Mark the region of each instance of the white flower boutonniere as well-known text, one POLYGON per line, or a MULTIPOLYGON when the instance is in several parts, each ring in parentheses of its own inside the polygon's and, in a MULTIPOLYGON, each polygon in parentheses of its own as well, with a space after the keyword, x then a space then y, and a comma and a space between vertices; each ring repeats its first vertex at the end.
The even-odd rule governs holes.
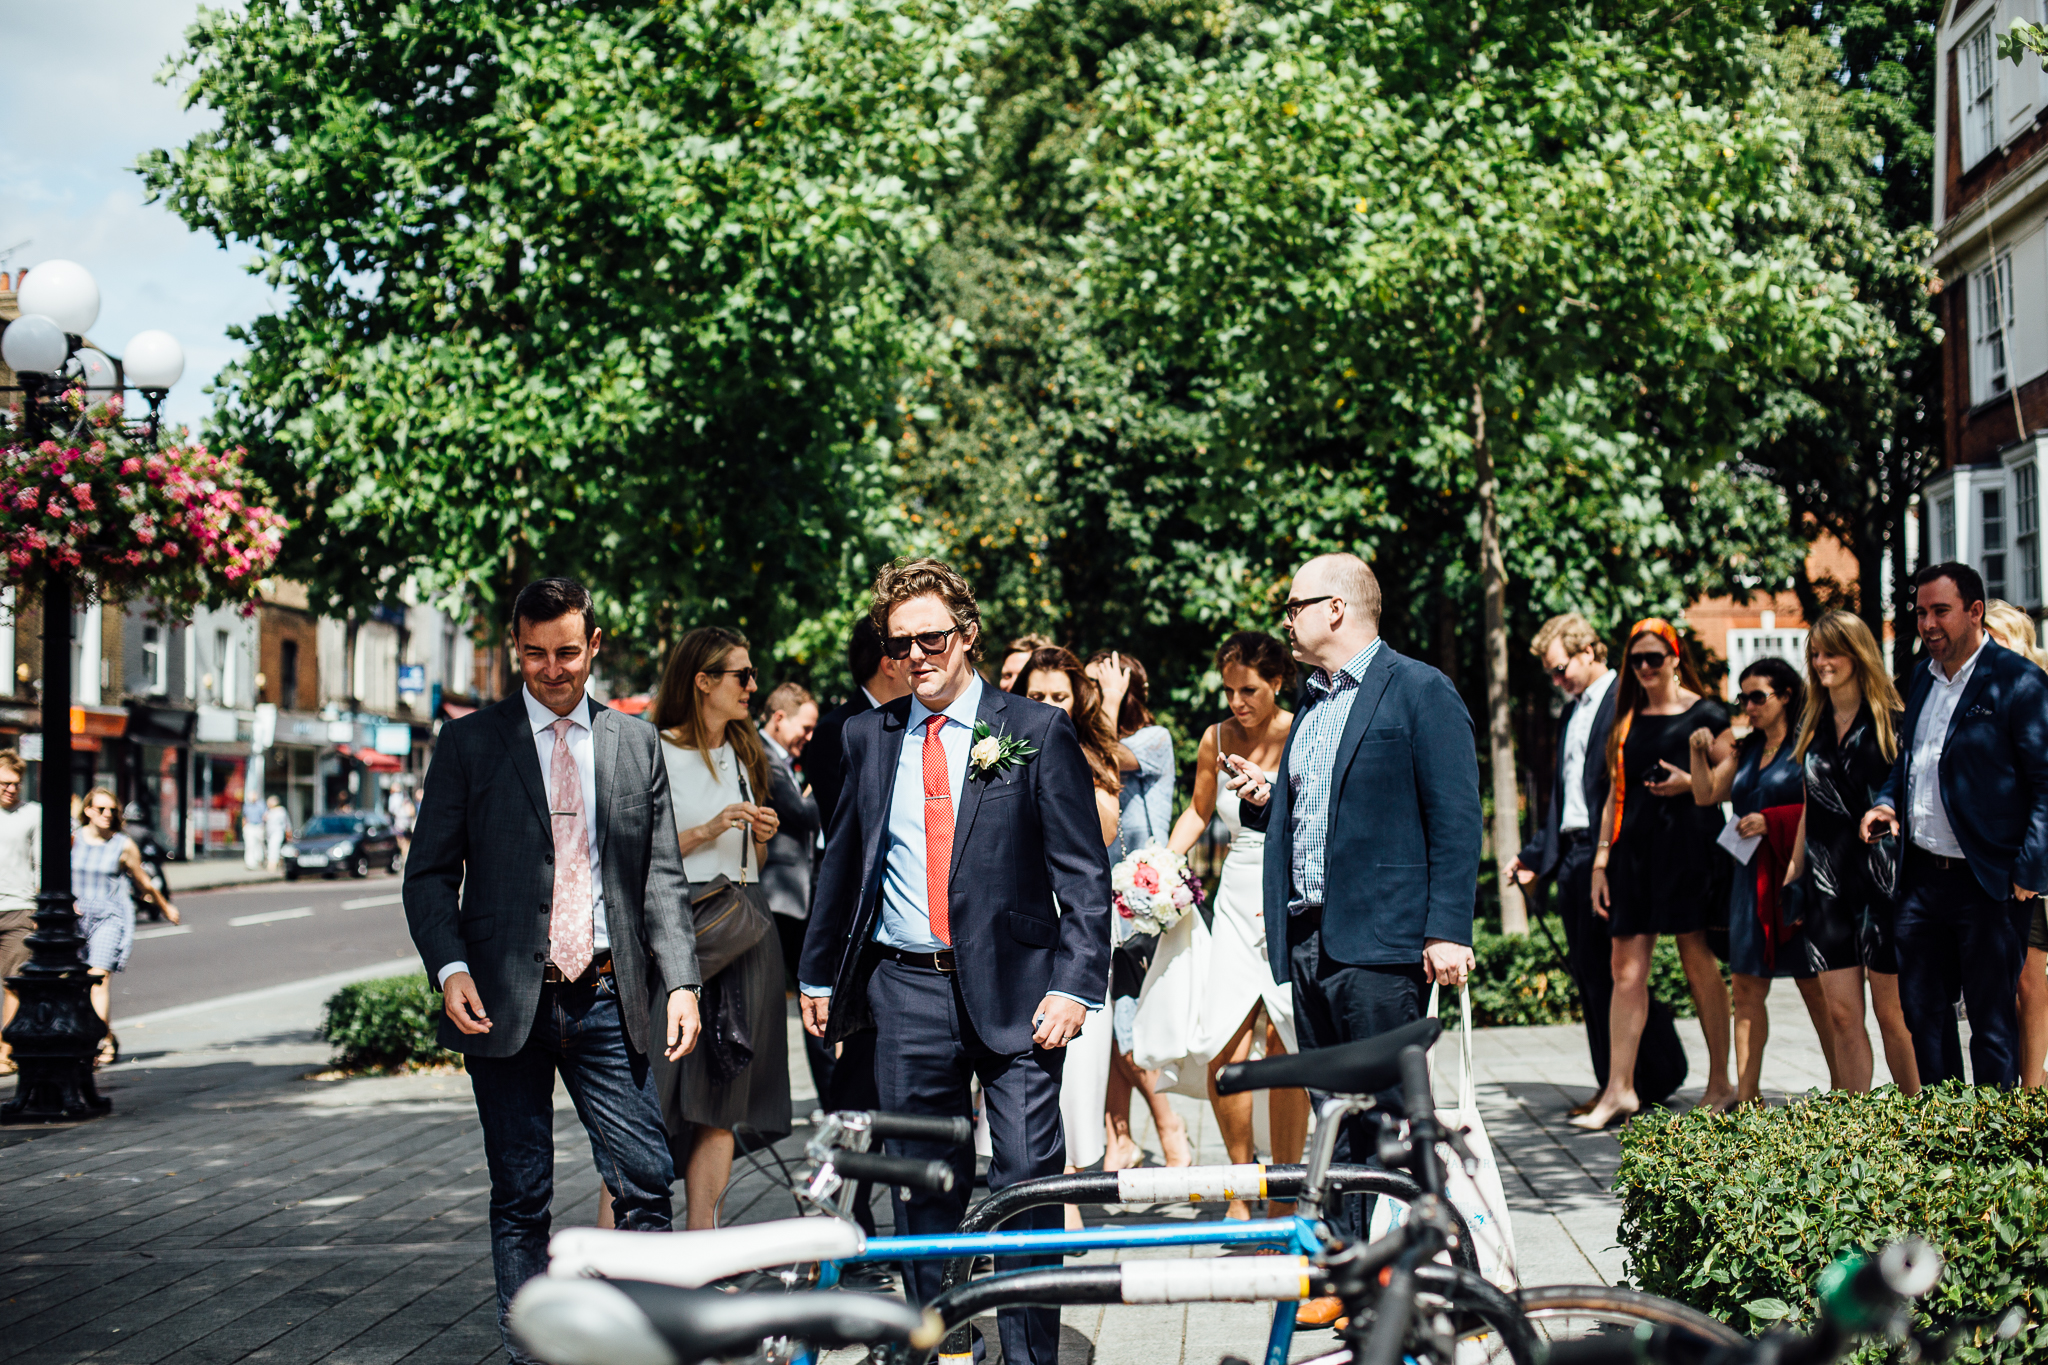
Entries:
POLYGON ((973 742, 970 751, 969 776, 987 781, 1010 768, 1023 765, 1038 752, 1035 747, 1013 735, 995 733, 985 721, 977 721, 973 729, 973 742))

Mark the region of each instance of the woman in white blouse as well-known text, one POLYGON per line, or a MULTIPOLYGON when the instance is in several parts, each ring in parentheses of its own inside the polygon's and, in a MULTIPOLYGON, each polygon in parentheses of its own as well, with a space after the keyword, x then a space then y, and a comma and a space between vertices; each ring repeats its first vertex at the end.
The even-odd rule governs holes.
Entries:
MULTIPOLYGON (((762 855, 780 822, 765 800, 770 780, 765 750, 748 712, 757 679, 744 637, 719 627, 702 627, 685 634, 669 658, 651 718, 662 733, 676 829, 687 877, 695 889, 722 874, 736 884, 758 883, 762 855)), ((730 1177, 737 1128, 745 1127, 752 1142, 770 1143, 791 1131, 784 968, 777 935, 773 932, 704 986, 705 1041, 675 1065, 653 1056, 664 1116, 687 1192, 687 1228, 713 1228, 717 1206, 730 1177), (713 1074, 709 1045, 719 991, 740 991, 751 1060, 727 1081, 713 1074)))

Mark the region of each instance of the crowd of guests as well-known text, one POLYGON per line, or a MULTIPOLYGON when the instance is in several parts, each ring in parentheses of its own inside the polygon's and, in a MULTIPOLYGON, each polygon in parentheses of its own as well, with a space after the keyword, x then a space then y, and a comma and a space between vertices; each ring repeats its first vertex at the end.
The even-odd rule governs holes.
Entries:
POLYGON ((2038 892, 2048 885, 2048 668, 2026 613, 1985 596, 1980 576, 1963 564, 1939 564, 1915 575, 1916 625, 1927 658, 1895 684, 1869 626, 1851 612, 1829 611, 1809 629, 1804 669, 1774 656, 1751 662, 1737 678, 1738 726, 1703 685, 1687 644, 1667 621, 1651 617, 1629 627, 1618 672, 1594 628, 1576 612, 1548 620, 1530 646, 1567 698, 1547 816, 1511 866, 1525 884, 1543 877, 1555 885, 1599 1088, 1570 1118, 1587 1129, 1610 1126, 1678 1089, 1687 1067, 1669 1011, 1648 997, 1649 968, 1658 935, 1675 938, 1709 1056, 1703 1103, 1718 1110, 1758 1100, 1772 982, 1791 978, 1813 1025, 1834 1089, 1869 1090, 1876 1065, 1866 1021, 1866 990, 1891 1078, 1905 1091, 1965 1075, 1956 1006, 1970 1019, 1971 1076, 1979 1083, 2041 1085, 2048 1048, 2048 924, 2038 892))

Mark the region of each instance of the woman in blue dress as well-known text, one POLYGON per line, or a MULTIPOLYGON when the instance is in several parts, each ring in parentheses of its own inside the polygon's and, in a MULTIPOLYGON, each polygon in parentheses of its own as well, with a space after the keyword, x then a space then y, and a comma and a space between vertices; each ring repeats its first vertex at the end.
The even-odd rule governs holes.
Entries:
MULTIPOLYGON (((135 895, 137 890, 159 908, 168 924, 179 925, 179 913, 146 876, 136 843, 120 832, 120 804, 114 792, 97 786, 86 794, 81 807, 81 827, 74 832, 71 859, 71 880, 91 982, 90 995, 100 1019, 110 1022, 111 974, 124 968, 132 949, 135 932, 135 895)), ((95 1065, 110 1063, 118 1058, 118 1041, 110 1028, 102 1043, 95 1065)))
POLYGON ((1750 726, 1748 735, 1718 753, 1704 728, 1691 735, 1694 800, 1703 807, 1731 801, 1737 820, 1735 835, 1748 843, 1747 858, 1723 851, 1737 862, 1729 895, 1729 954, 1738 1106, 1758 1100, 1763 1051, 1768 1035, 1767 997, 1774 978, 1795 980, 1819 1038, 1834 1082, 1835 1062, 1830 1017, 1818 977, 1827 966, 1804 932, 1802 882, 1789 884, 1805 798, 1804 772, 1794 744, 1793 719, 1802 709, 1804 686, 1798 670, 1781 658, 1767 657, 1749 665, 1738 682, 1738 697, 1750 726))

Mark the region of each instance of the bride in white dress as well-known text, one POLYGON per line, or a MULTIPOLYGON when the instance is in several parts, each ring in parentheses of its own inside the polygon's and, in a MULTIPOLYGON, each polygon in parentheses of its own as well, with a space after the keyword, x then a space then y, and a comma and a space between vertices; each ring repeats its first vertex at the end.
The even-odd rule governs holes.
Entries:
MULTIPOLYGON (((1296 1049, 1291 987, 1275 981, 1268 959, 1263 908, 1263 835, 1243 828, 1238 796, 1218 783, 1218 767, 1223 753, 1244 757, 1274 778, 1293 718, 1278 706, 1278 693, 1291 685, 1294 668, 1288 652, 1273 636, 1242 631, 1226 639, 1215 660, 1225 683, 1231 717, 1203 734, 1191 803, 1174 827, 1169 845, 1182 854, 1194 846, 1214 814, 1221 816, 1232 836, 1229 852, 1207 900, 1208 920, 1199 912, 1186 915, 1163 935, 1138 1003, 1132 1053, 1136 1066, 1161 1071, 1160 1088, 1210 1100, 1231 1162, 1255 1161, 1253 1095, 1219 1096, 1213 1079, 1222 1066, 1249 1058, 1263 1016, 1265 1053, 1271 1055, 1296 1049)), ((1281 1164, 1301 1161, 1309 1110, 1306 1092, 1289 1089, 1268 1094, 1273 1160, 1281 1164)), ((1232 1201, 1229 1217, 1251 1216, 1243 1201, 1232 1201)), ((1268 1216, 1282 1216, 1288 1206, 1273 1204, 1268 1216)))

